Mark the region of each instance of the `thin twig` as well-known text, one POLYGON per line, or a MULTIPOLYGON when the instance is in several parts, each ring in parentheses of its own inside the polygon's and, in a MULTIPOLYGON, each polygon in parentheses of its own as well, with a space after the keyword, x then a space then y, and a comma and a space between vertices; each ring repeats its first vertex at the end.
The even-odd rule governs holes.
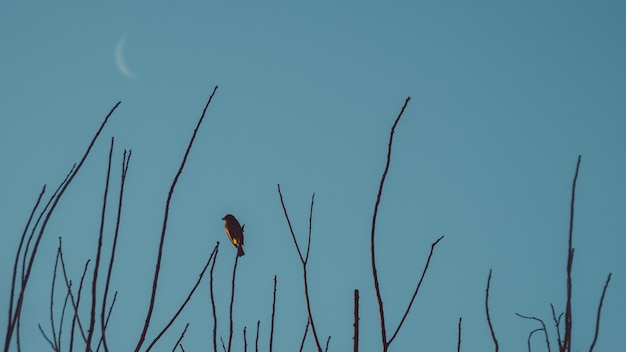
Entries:
POLYGON ((462 321, 462 317, 459 317, 458 327, 458 331, 457 348, 457 352, 460 352, 461 350, 461 339, 462 321))
MULTIPOLYGON (((114 308, 118 292, 119 291, 115 291, 112 302, 108 310, 108 311, 103 328, 103 331, 106 331, 106 329, 109 323, 109 320, 111 316, 113 308, 114 308)), ((100 336, 99 342, 96 351, 97 352, 99 351, 102 344, 104 340, 104 333, 100 336)), ((105 349, 107 348, 105 345, 105 349)))
POLYGON ((222 336, 220 336, 221 344, 222 342, 223 351, 226 352, 226 348, 224 344, 224 340, 223 340, 222 336))
POLYGON ((595 346, 598 337, 599 331, 601 312, 603 303, 608 286, 612 275, 610 272, 605 283, 599 303, 598 308, 595 329, 593 341, 590 347, 590 352, 592 352, 595 346))
POLYGON ((294 231, 289 218, 287 212, 282 195, 281 189, 280 188, 280 184, 278 184, 278 191, 280 199, 284 214, 288 224, 292 238, 298 254, 303 265, 307 262, 303 256, 296 239, 294 231))
POLYGON ((97 291, 97 286, 100 263, 103 240, 104 232, 104 227, 107 203, 111 168, 114 143, 114 137, 112 137, 110 147, 106 177, 104 193, 102 204, 102 210, 101 215, 97 249, 96 258, 93 271, 91 297, 90 321, 86 345, 86 352, 91 351, 91 342, 93 338, 96 319, 97 291))
MULTIPOLYGON (((514 313, 518 316, 522 318, 538 321, 542 326, 542 328, 538 330, 542 330, 544 331, 546 343, 548 351, 549 352, 551 351, 551 347, 549 338, 546 326, 543 320, 539 318, 530 316, 526 316, 519 313, 514 313)), ((530 335, 529 337, 529 342, 530 340, 530 335)))
POLYGON ((50 318, 51 329, 52 339, 54 343, 53 348, 55 351, 60 349, 60 345, 57 342, 59 337, 57 336, 55 327, 54 318, 54 297, 56 280, 57 270, 58 272, 59 257, 60 255, 58 250, 57 253, 53 272, 53 276, 51 285, 50 300, 50 304, 49 308, 50 318))
POLYGON ((69 292, 67 292, 65 297, 63 306, 60 319, 59 320, 59 330, 57 344, 59 347, 59 349, 62 344, 61 342, 61 338, 63 335, 63 324, 65 320, 65 313, 67 308, 67 304, 69 300, 70 294, 69 296, 69 292))
MULTIPOLYGON (((311 308, 308 284, 307 268, 308 254, 306 259, 302 254, 299 247, 289 218, 280 187, 280 184, 278 184, 278 191, 280 200, 286 220, 288 224, 292 237, 295 246, 301 261, 301 264, 303 272, 303 279, 305 295, 305 300, 307 308, 308 317, 310 322, 311 328, 318 352, 322 352, 322 348, 316 330, 311 308)), ((312 220, 312 209, 314 201, 314 193, 311 202, 311 211, 309 221, 311 224, 312 220)), ((311 225, 308 227, 311 228, 311 225)))
POLYGON ((172 352, 174 352, 176 348, 177 347, 178 347, 182 340, 189 326, 189 323, 187 323, 179 338, 176 342, 172 350, 172 352))
POLYGON ((497 352, 499 351, 499 347, 491 321, 490 317, 489 306, 488 302, 489 296, 490 283, 492 274, 492 269, 490 269, 487 283, 485 299, 485 303, 486 315, 488 324, 492 339, 494 343, 495 347, 495 351, 497 352))
MULTIPOLYGON (((130 160, 133 151, 128 151, 124 150, 123 155, 122 163, 120 187, 115 228, 108 269, 107 270, 107 276, 102 300, 101 315, 101 325, 102 335, 101 339, 105 352, 108 352, 108 347, 106 337, 106 327, 104 315, 107 305, 108 295, 116 251, 120 225, 125 183, 130 160)), ((106 320, 108 320, 107 316, 106 320)))
POLYGON ((233 310, 235 294, 236 271, 239 257, 237 253, 235 255, 235 260, 233 270, 231 290, 231 298, 229 312, 229 329, 228 348, 227 352, 231 352, 232 343, 233 329, 233 310))
POLYGON ((151 294, 149 306, 145 321, 139 340, 135 349, 135 352, 139 352, 146 338, 146 336, 151 320, 154 308, 163 252, 167 225, 169 216, 169 209, 172 197, 179 178, 184 168, 198 131, 201 124, 205 116, 207 110, 218 87, 216 85, 207 102, 195 128, 184 155, 178 170, 173 180, 169 190, 166 202, 158 250, 157 259, 155 267, 151 294))
POLYGON ((75 301, 71 289, 71 281, 68 282, 67 275, 64 264, 62 252, 61 253, 61 260, 62 268, 68 292, 70 296, 71 301, 74 312, 72 320, 72 324, 70 338, 70 352, 74 351, 73 350, 74 339, 76 323, 78 323, 78 327, 82 337, 85 342, 86 340, 85 334, 78 314, 78 308, 80 305, 82 290, 84 281, 90 260, 90 259, 87 260, 84 267, 76 297, 75 301))
POLYGON ((558 318, 557 318, 554 306, 551 302, 551 305, 550 303, 553 320, 556 328, 557 336, 557 342, 559 347, 559 351, 563 351, 563 346, 561 338, 560 329, 560 324, 563 313, 559 314, 558 318))
POLYGON ((246 332, 246 328, 244 325, 243 334, 244 348, 244 352, 247 352, 247 341, 246 332))
POLYGON ((77 298, 75 299, 71 291, 71 282, 68 278, 62 251, 62 244, 60 236, 59 238, 59 246, 58 250, 60 254, 60 258, 61 266, 62 271, 68 292, 69 292, 73 310, 74 310, 73 320, 71 333, 70 350, 71 352, 73 349, 73 340, 75 324, 78 323, 78 327, 84 342, 86 343, 87 338, 78 313, 78 309, 80 304, 81 294, 84 280, 88 266, 90 260, 87 261, 84 267, 83 273, 81 277, 79 288, 77 294, 77 298))
POLYGON ((308 259, 309 257, 311 240, 312 230, 312 220, 314 203, 315 193, 314 194, 313 192, 310 206, 309 223, 308 231, 307 248, 305 258, 305 263, 308 263, 308 259))
POLYGON ((528 351, 531 352, 531 339, 533 334, 539 331, 544 330, 543 328, 537 328, 529 333, 528 340, 527 338, 528 351))
POLYGON ((46 190, 46 185, 44 185, 37 199, 29 217, 27 221, 19 243, 17 251, 16 251, 13 269, 13 274, 11 284, 10 294, 8 315, 7 326, 7 331, 8 333, 8 328, 11 324, 12 320, 15 289, 16 282, 17 276, 19 259, 24 243, 25 238, 31 223, 34 215, 46 190))
POLYGON ((189 292, 186 298, 175 313, 170 320, 165 326, 157 335, 154 339, 148 346, 146 349, 146 352, 150 351, 151 349, 156 343, 171 326, 176 320, 190 300, 201 281, 208 267, 212 260, 215 260, 215 256, 219 242, 218 242, 215 247, 198 277, 197 281, 193 287, 189 292))
POLYGON ((331 336, 329 336, 326 342, 326 343, 325 347, 324 352, 328 352, 329 343, 331 339, 331 336))
POLYGON ((427 271, 435 248, 439 241, 443 239, 443 235, 436 240, 436 241, 431 244, 431 249, 427 260, 424 268, 422 274, 411 299, 400 322, 397 327, 392 336, 387 343, 388 347, 397 335, 408 314, 417 295, 422 283, 427 271))
POLYGON ((568 250, 567 273, 567 292, 565 316, 565 332, 562 349, 563 351, 571 352, 572 325, 572 309, 571 305, 572 287, 572 279, 571 274, 574 254, 573 243, 572 245, 574 213, 575 197, 576 186, 581 158, 580 154, 577 161, 575 173, 572 185, 571 201, 570 206, 569 235, 568 233, 568 250))
POLYGON ((277 277, 275 274, 274 279, 273 302, 272 305, 271 323, 270 327, 269 346, 269 351, 272 352, 273 350, 273 339, 274 331, 275 315, 276 295, 277 281, 277 277))
POLYGON ((258 320, 257 323, 256 331, 255 346, 255 352, 258 352, 258 346, 259 336, 260 324, 260 320, 258 320))
POLYGON ((353 327, 354 325, 353 346, 353 352, 358 352, 359 348, 359 290, 355 288, 354 293, 354 320, 353 327))
POLYGON ((372 271, 379 312, 381 331, 382 351, 386 352, 388 348, 387 336, 386 329, 382 295, 381 294, 375 258, 375 237, 377 216, 384 185, 390 164, 393 139, 396 127, 406 108, 411 97, 407 97, 404 104, 393 125, 390 134, 385 168, 381 179, 372 217, 371 239, 370 241, 371 257, 372 271))
POLYGON ((307 323, 305 328, 305 332, 304 332, 300 347, 299 352, 301 352, 303 351, 303 347, 306 339, 310 324, 310 322, 307 318, 307 323))
POLYGON ((217 256, 219 251, 219 241, 218 241, 215 248, 215 258, 211 266, 210 273, 210 296, 212 309, 213 321, 213 339, 212 337, 214 352, 217 352, 217 321, 216 308, 213 287, 213 275, 215 264, 217 260, 217 256))
POLYGON ((53 342, 45 333, 42 327, 41 328, 41 324, 38 324, 39 331, 40 331, 45 340, 49 343, 54 352, 58 351, 58 349, 53 342))

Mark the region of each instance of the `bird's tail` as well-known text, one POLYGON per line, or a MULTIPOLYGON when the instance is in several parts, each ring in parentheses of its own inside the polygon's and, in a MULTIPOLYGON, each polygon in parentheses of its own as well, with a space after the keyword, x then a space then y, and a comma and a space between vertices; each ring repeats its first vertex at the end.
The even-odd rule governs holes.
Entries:
POLYGON ((242 246, 241 245, 237 247, 238 249, 238 254, 236 254, 240 257, 245 255, 245 253, 242 246))

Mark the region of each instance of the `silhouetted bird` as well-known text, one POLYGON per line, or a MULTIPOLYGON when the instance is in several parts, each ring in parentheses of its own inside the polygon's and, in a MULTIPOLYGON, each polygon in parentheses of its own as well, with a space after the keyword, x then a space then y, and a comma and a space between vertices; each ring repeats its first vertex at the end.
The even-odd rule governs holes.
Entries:
POLYGON ((237 219, 231 214, 227 214, 222 220, 224 220, 224 228, 227 235, 230 240, 233 244, 238 250, 237 256, 242 256, 245 254, 243 249, 244 241, 244 231, 237 219))

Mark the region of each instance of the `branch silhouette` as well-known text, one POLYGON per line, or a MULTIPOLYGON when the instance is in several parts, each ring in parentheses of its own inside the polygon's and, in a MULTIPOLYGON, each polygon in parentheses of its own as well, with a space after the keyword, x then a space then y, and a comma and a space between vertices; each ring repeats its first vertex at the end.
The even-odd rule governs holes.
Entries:
POLYGON ((312 232, 312 216, 314 204, 315 194, 313 193, 311 200, 309 220, 308 242, 307 251, 304 256, 301 251, 291 224, 283 198, 280 186, 278 183, 278 193, 285 217, 288 224, 293 241, 300 259, 303 272, 303 278, 306 304, 309 321, 318 352, 322 352, 322 348, 316 330, 311 308, 308 284, 307 267, 309 255, 311 234, 312 232))
POLYGON ((164 245, 169 214, 169 209, 172 197, 179 178, 186 164, 187 159, 191 150, 199 129, 204 119, 207 110, 218 87, 216 85, 207 102, 195 128, 184 155, 179 168, 170 187, 167 198, 164 212, 162 228, 158 250, 157 259, 155 267, 152 288, 148 310, 143 328, 138 342, 135 348, 135 352, 139 352, 140 349, 145 341, 147 332, 150 325, 155 303, 161 264, 164 245))

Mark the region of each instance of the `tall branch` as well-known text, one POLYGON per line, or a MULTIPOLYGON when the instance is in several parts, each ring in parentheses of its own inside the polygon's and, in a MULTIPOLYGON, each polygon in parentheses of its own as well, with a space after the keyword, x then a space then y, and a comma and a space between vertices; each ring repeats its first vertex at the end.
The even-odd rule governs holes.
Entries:
POLYGON ((499 346, 495 334, 491 320, 490 315, 488 300, 489 300, 489 294, 490 284, 492 273, 492 269, 490 269, 487 283, 485 299, 485 303, 486 315, 488 324, 492 339, 494 343, 495 347, 495 351, 498 352, 499 350, 499 346))
MULTIPOLYGON (((306 257, 302 255, 302 253, 298 245, 295 234, 292 227, 283 198, 282 193, 280 188, 280 184, 278 184, 278 190, 279 196, 286 220, 287 220, 294 244, 300 258, 303 272, 303 279, 305 295, 305 299, 309 321, 318 352, 322 352, 322 348, 316 330, 311 308, 308 284, 307 266, 308 260, 308 248, 307 250, 306 257)), ((312 195, 309 222, 309 244, 310 242, 311 233, 312 213, 315 194, 312 195)))
POLYGON ((606 292, 612 275, 610 272, 605 283, 599 303, 598 308, 595 328, 593 341, 590 347, 590 352, 592 352, 595 346, 598 336, 599 333, 600 319, 602 307, 606 292))
POLYGON ((110 147, 104 192, 100 224, 96 257, 93 272, 91 292, 91 300, 90 319, 86 347, 86 352, 91 351, 91 342, 93 338, 96 318, 97 290, 98 275, 99 271, 101 255, 103 240, 105 219, 108 195, 111 168, 114 143, 114 139, 112 136, 110 147))
POLYGON ((566 351, 571 352, 572 324, 572 309, 571 305, 572 287, 572 279, 571 275, 574 253, 573 245, 572 244, 574 215, 575 195, 577 179, 581 160, 580 154, 577 161, 575 173, 572 185, 569 226, 568 247, 567 276, 567 293, 565 317, 565 330, 562 349, 562 352, 566 351))
POLYGON ((101 314, 100 316, 101 320, 101 327, 102 335, 101 339, 105 352, 108 352, 108 347, 106 337, 106 325, 105 321, 108 317, 105 319, 105 313, 107 306, 107 302, 111 278, 116 251, 120 225, 125 183, 130 160, 133 151, 128 151, 124 150, 123 154, 120 186, 119 197, 118 201, 116 222, 113 241, 105 285, 102 301, 101 314))
POLYGON ((372 271, 375 290, 378 304, 381 328, 381 339, 383 347, 383 352, 387 351, 388 346, 382 295, 381 294, 375 258, 375 239, 376 223, 379 205, 381 200, 384 185, 391 161, 391 156, 393 140, 395 129, 406 108, 411 97, 407 97, 404 104, 393 125, 390 134, 385 168, 381 179, 373 213, 372 219, 371 238, 370 243, 372 271))
POLYGON ((139 352, 146 338, 146 336, 151 320, 155 303, 162 258, 169 212, 170 203, 177 183, 183 170, 199 129, 218 86, 215 86, 207 102, 195 128, 179 168, 170 187, 166 202, 160 239, 158 250, 157 259, 155 267, 149 306, 145 321, 139 340, 135 349, 135 352, 139 352))

